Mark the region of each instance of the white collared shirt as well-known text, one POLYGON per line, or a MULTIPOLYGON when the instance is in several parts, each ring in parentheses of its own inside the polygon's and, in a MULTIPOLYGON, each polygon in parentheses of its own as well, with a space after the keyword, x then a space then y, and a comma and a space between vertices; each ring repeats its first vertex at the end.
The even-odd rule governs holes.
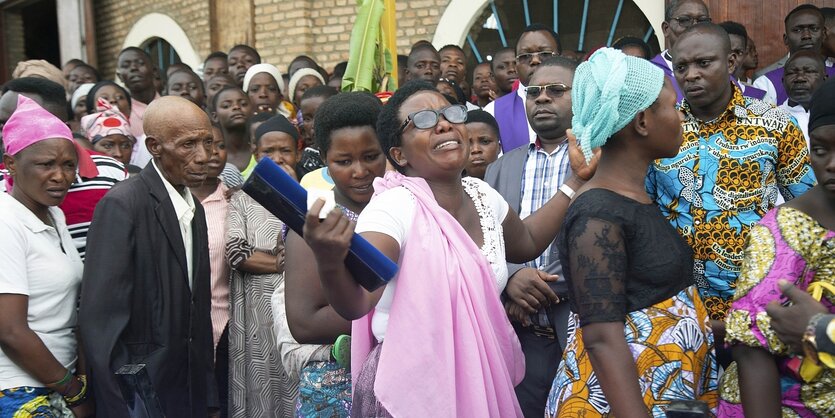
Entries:
POLYGON ((161 179, 170 197, 180 227, 180 231, 182 235, 186 257, 189 287, 192 288, 193 276, 193 233, 191 225, 195 211, 195 204, 190 190, 185 186, 184 191, 181 195, 163 175, 156 164, 155 160, 151 160, 154 167, 161 179))
POLYGON ((789 105, 789 101, 787 99, 784 103, 779 106, 779 108, 783 109, 797 120, 799 126, 802 131, 807 143, 807 149, 810 143, 808 131, 809 115, 809 111, 805 109, 802 105, 798 104, 794 106, 789 105))
MULTIPOLYGON (((28 300, 27 313, 27 324, 58 362, 66 368, 73 369, 77 358, 76 338, 74 333, 77 323, 77 302, 82 276, 83 265, 66 225, 64 214, 57 206, 47 208, 53 225, 47 225, 22 204, 9 194, 0 193, 0 277, 0 294, 13 294, 26 296, 28 300)), ((25 371, 0 349, 0 390, 24 386, 43 387, 43 383, 25 371)))

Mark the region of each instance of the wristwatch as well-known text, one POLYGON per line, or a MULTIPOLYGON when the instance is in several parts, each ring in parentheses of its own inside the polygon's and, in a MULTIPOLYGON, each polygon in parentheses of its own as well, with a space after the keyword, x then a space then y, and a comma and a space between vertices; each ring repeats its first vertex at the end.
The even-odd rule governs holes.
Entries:
POLYGON ((562 192, 564 194, 570 199, 572 199, 576 193, 574 189, 573 189, 569 186, 567 184, 563 183, 559 188, 558 190, 562 192))

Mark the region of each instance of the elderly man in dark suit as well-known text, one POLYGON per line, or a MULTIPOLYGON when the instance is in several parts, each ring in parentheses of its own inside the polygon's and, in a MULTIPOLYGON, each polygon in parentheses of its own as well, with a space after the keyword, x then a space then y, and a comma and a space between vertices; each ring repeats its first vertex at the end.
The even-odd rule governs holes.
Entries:
MULTIPOLYGON (((536 211, 558 192, 569 198, 563 199, 564 211, 554 222, 561 223, 573 193, 593 174, 593 167, 584 166, 574 175, 571 166, 582 160, 578 148, 570 146, 566 131, 571 125, 571 89, 576 63, 563 57, 546 58, 532 73, 527 87, 525 107, 529 123, 538 137, 533 143, 509 151, 488 167, 484 180, 498 191, 522 219, 536 211)), ((516 393, 525 417, 542 417, 549 391, 566 343, 569 308, 566 283, 559 276, 563 273, 555 245, 550 245, 540 257, 523 265, 508 264, 510 277, 505 292, 506 305, 527 361, 525 379, 516 388, 516 393)))
POLYGON ((204 417, 216 406, 217 395, 212 376, 212 329, 210 319, 210 271, 205 213, 188 188, 200 185, 207 175, 207 163, 212 153, 213 139, 209 119, 201 109, 183 98, 170 96, 158 99, 150 104, 144 117, 146 145, 154 160, 139 175, 117 185, 98 203, 88 236, 87 263, 84 273, 79 322, 99 417, 129 417, 128 407, 122 396, 114 373, 125 364, 144 364, 166 417, 204 417))

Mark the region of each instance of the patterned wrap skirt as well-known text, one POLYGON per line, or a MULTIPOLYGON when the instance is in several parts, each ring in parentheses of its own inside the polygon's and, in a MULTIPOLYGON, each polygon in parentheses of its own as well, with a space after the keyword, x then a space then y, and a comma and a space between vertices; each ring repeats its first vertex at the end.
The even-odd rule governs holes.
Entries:
POLYGON ((356 385, 354 389, 354 395, 351 413, 351 417, 360 418, 390 418, 391 416, 382 404, 378 400, 374 392, 377 370, 383 343, 380 343, 375 346, 369 354, 358 375, 356 385))
POLYGON ((299 395, 296 407, 296 416, 300 418, 316 417, 331 418, 344 418, 350 416, 351 406, 351 375, 348 370, 340 366, 334 361, 313 361, 306 364, 300 372, 299 395))
MULTIPOLYGON (((707 312, 699 297, 695 286, 690 286, 671 298, 647 308, 628 313, 625 319, 624 333, 634 359, 644 403, 653 417, 664 418, 666 406, 673 400, 700 400, 706 402, 713 412, 716 408, 718 400, 718 366, 714 350, 714 342, 707 312)), ((569 316, 567 345, 548 398, 545 412, 547 417, 612 417, 611 410, 593 368, 589 355, 584 346, 576 313, 569 316)))
POLYGON ((59 394, 47 388, 21 387, 16 387, 0 391, 0 418, 73 418, 73 414, 59 394))

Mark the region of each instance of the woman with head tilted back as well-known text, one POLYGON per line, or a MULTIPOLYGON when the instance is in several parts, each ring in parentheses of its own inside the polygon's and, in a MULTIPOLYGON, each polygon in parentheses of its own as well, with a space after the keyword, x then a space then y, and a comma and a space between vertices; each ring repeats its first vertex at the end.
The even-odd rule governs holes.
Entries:
POLYGON ((374 181, 375 194, 358 218, 355 230, 400 267, 390 283, 372 292, 360 286, 343 263, 355 224, 340 211, 332 210, 321 223, 317 217, 323 202, 314 203, 307 216, 303 236, 314 254, 325 298, 338 314, 353 321, 352 338, 353 416, 469 416, 490 417, 521 416, 521 410, 513 389, 525 373, 520 345, 498 298, 507 281, 506 261, 523 262, 538 256, 555 236, 569 200, 564 194, 558 194, 523 222, 498 193, 478 179, 461 177, 470 155, 465 124, 468 111, 463 105, 452 105, 426 81, 413 81, 398 89, 383 108, 377 123, 377 133, 388 159, 397 169, 374 181))
POLYGON ((806 328, 795 329, 797 334, 805 333, 800 345, 785 343, 778 338, 766 313, 768 304, 783 304, 787 300, 781 295, 779 280, 783 279, 821 300, 821 311, 835 312, 835 191, 835 81, 829 80, 812 97, 809 120, 810 162, 819 183, 801 196, 768 212, 751 230, 745 252, 745 257, 731 308, 725 321, 727 331, 726 342, 732 347, 734 361, 723 376, 719 414, 729 417, 832 416, 835 387, 835 358, 819 349, 832 346, 825 339, 815 336, 815 328, 826 323, 822 319, 825 312, 819 312, 810 319, 806 328))
POLYGON ((602 48, 577 68, 572 89, 573 133, 588 157, 592 147, 602 147, 599 165, 593 177, 577 191, 556 242, 568 286, 573 315, 569 316, 569 338, 545 408, 546 416, 625 417, 663 416, 668 401, 698 399, 706 402, 710 408, 716 408, 718 371, 713 350, 713 339, 705 308, 698 296, 693 280, 691 249, 664 217, 645 190, 644 181, 649 164, 656 159, 676 155, 682 140, 681 115, 675 108, 676 92, 661 70, 645 60, 625 55, 616 49, 602 48))
MULTIPOLYGON (((68 127, 33 101, 21 95, 18 99, 17 109, 3 128, 4 152, 3 160, 12 181, 7 181, 7 193, 0 193, 0 307, 0 410, 3 416, 43 416, 47 417, 86 416, 92 413, 92 402, 88 402, 85 370, 75 333, 77 322, 76 310, 83 265, 67 228, 64 215, 59 208, 76 176, 79 150, 68 127)), ((81 174, 92 168, 81 166, 81 174)))

